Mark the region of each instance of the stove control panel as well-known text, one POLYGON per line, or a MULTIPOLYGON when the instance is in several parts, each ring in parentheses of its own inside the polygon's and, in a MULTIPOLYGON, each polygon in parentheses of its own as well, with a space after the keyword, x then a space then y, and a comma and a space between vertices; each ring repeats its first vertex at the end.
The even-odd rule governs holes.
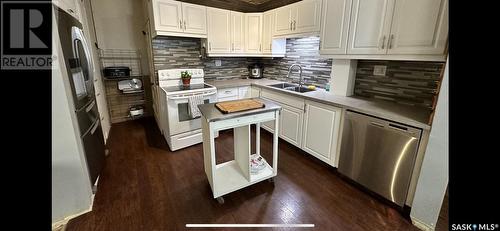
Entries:
POLYGON ((191 78, 204 78, 204 73, 203 69, 166 69, 164 70, 158 70, 159 79, 160 81, 163 80, 180 79, 181 77, 181 72, 186 71, 189 73, 191 73, 191 78))

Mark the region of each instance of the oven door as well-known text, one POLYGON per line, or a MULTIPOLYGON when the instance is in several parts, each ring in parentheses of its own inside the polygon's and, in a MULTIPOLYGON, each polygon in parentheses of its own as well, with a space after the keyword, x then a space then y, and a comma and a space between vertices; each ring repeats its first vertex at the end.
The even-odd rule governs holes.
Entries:
MULTIPOLYGON (((168 101, 168 116, 170 136, 175 135, 199 129, 201 129, 201 122, 200 117, 192 118, 189 112, 188 96, 168 96, 167 103, 168 101)), ((205 93, 204 99, 204 103, 212 103, 216 101, 216 91, 214 91, 209 93, 205 93)))

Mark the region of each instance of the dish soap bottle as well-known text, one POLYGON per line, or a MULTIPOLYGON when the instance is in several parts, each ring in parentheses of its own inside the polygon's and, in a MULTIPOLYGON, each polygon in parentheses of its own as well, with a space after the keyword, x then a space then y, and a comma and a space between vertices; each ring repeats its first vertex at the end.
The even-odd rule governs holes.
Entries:
POLYGON ((328 93, 330 90, 330 84, 328 84, 325 86, 325 89, 328 93))

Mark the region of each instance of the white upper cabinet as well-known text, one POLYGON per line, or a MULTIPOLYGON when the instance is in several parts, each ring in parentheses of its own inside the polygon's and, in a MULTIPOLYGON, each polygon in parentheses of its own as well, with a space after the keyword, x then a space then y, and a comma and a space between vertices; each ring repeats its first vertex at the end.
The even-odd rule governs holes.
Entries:
POLYGON ((348 32, 351 12, 352 0, 323 0, 322 7, 323 10, 322 15, 321 40, 320 45, 320 54, 346 54, 347 50, 348 32))
POLYGON ((208 53, 231 53, 231 33, 230 18, 231 14, 229 10, 226 10, 214 8, 207 8, 208 30, 208 53))
POLYGON ((244 52, 245 36, 244 18, 244 14, 239 12, 235 12, 231 11, 230 16, 231 14, 231 51, 233 52, 240 53, 244 52))
POLYGON ((320 31, 321 7, 321 0, 304 0, 295 4, 293 11, 292 9, 293 31, 295 33, 311 33, 320 31))
POLYGON ((151 5, 153 17, 153 27, 152 36, 161 35, 171 36, 192 37, 207 38, 206 6, 178 2, 171 0, 153 0, 151 5))
POLYGON ((393 0, 353 0, 352 15, 350 27, 348 53, 351 54, 385 54, 387 50, 386 44, 388 40, 390 30, 392 11, 394 4, 393 0))
POLYGON ((272 41, 274 21, 274 11, 269 11, 264 13, 263 12, 262 40, 263 47, 262 49, 263 53, 271 53, 272 51, 272 41))
POLYGON ((448 30, 448 0, 397 0, 395 4, 390 37, 390 41, 388 47, 388 54, 443 54, 446 46, 448 30))
POLYGON ((185 3, 182 3, 183 23, 183 29, 185 33, 204 34, 208 33, 207 32, 206 19, 206 7, 204 6, 197 5, 185 3))
POLYGON ((174 1, 168 0, 155 0, 154 3, 154 13, 155 23, 154 25, 156 30, 160 31, 177 32, 182 32, 182 7, 181 2, 174 1))
POLYGON ((245 48, 246 53, 262 53, 262 45, 261 41, 262 37, 262 14, 260 13, 248 13, 244 15, 246 16, 245 17, 246 39, 245 48))
POLYGON ((275 10, 274 32, 274 36, 284 36, 289 35, 298 36, 301 34, 312 34, 319 33, 320 29, 321 9, 321 0, 303 0, 303 1, 282 7, 275 10))
POLYGON ((292 7, 288 6, 284 6, 286 7, 282 7, 275 10, 274 31, 274 36, 282 35, 291 34, 293 29, 292 16, 292 7))
MULTIPOLYGON (((439 60, 444 59, 448 33, 448 0, 421 0, 417 1, 405 0, 352 0, 349 31, 348 36, 348 45, 346 53, 342 53, 341 45, 344 37, 340 35, 340 20, 344 20, 343 15, 347 15, 339 8, 343 1, 345 7, 349 1, 333 0, 325 0, 325 12, 323 12, 322 42, 321 49, 323 54, 371 55, 377 58, 389 59, 393 57, 403 60, 439 60), (337 6, 329 6, 336 3, 337 6)), ((361 58, 370 58, 370 56, 364 56, 361 58)))

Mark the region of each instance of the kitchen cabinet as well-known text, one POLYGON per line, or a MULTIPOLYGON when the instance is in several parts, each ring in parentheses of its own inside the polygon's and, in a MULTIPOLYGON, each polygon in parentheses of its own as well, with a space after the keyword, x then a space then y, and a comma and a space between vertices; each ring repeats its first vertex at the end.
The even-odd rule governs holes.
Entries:
POLYGON ((252 98, 256 98, 260 97, 260 88, 253 86, 251 86, 251 96, 252 98))
POLYGON ((323 0, 322 5, 323 12, 322 19, 321 33, 320 50, 320 54, 346 54, 347 50, 347 46, 349 29, 349 25, 351 13, 352 0, 323 0))
POLYGON ((239 99, 244 99, 251 98, 251 92, 250 87, 246 86, 242 87, 239 87, 238 90, 239 95, 239 99))
POLYGON ((328 105, 306 100, 305 105, 304 125, 302 147, 303 150, 323 161, 335 167, 337 166, 337 149, 340 127, 342 109, 328 105))
POLYGON ((182 3, 183 26, 184 33, 201 34, 206 35, 207 31, 206 20, 206 7, 204 6, 186 3, 182 3))
POLYGON ((393 4, 393 0, 354 0, 353 2, 352 15, 350 28, 348 54, 385 54, 387 50, 386 43, 388 39, 388 35, 390 32, 391 16, 393 4))
POLYGON ((234 52, 239 53, 244 52, 245 36, 245 17, 243 13, 231 11, 230 13, 231 19, 231 51, 234 52))
POLYGON ((230 20, 231 12, 228 10, 219 9, 215 8, 207 8, 208 28, 208 53, 231 53, 231 29, 230 20))
POLYGON ((270 11, 263 13, 263 17, 262 36, 262 41, 263 47, 262 52, 265 53, 271 53, 272 51, 272 43, 273 37, 272 39, 273 34, 274 18, 274 11, 270 11))
POLYGON ((304 113, 302 109, 295 108, 281 103, 282 109, 280 119, 280 132, 279 137, 298 147, 301 147, 303 115, 304 113))
POLYGON ((154 29, 152 35, 153 37, 158 35, 173 36, 207 38, 207 25, 206 18, 207 10, 205 6, 179 2, 180 1, 166 0, 152 0, 152 6, 153 21, 152 25, 154 29))
POLYGON ((275 10, 274 35, 281 37, 291 35, 293 35, 288 37, 295 37, 300 36, 306 34, 319 34, 320 29, 321 5, 321 0, 305 0, 296 3, 279 8, 275 10))
POLYGON ((448 28, 448 0, 420 0, 418 1, 404 0, 395 1, 394 12, 391 28, 391 33, 389 36, 388 49, 387 54, 443 54, 446 47, 448 28))
POLYGON ((228 101, 233 100, 244 99, 251 98, 251 88, 248 86, 241 86, 243 87, 239 87, 225 88, 217 89, 217 98, 218 102, 228 101))
POLYGON ((245 30, 246 34, 245 39, 246 43, 245 44, 245 52, 248 53, 262 53, 262 14, 260 13, 249 13, 245 14, 245 30))
POLYGON ((82 9, 83 7, 80 0, 60 0, 56 1, 53 1, 54 4, 66 12, 74 17, 81 22, 82 22, 82 15, 83 17, 82 9))
POLYGON ((447 0, 402 1, 388 0, 353 0, 349 37, 349 46, 347 50, 347 54, 400 54, 423 55, 442 55, 445 50, 447 40, 448 28, 448 5, 447 0))

